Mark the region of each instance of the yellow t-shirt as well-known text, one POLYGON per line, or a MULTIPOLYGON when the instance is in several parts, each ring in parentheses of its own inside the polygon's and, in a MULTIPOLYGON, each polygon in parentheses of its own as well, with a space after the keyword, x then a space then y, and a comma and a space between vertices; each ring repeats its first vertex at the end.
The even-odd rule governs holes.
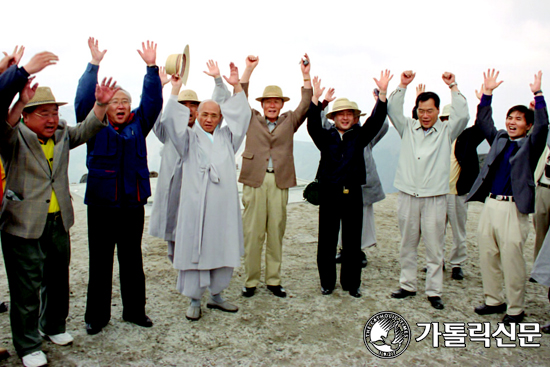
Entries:
MULTIPOLYGON (((40 142, 46 158, 49 164, 51 171, 52 169, 53 159, 54 147, 55 145, 53 139, 49 138, 45 143, 41 141, 40 142)), ((48 213, 54 213, 60 211, 60 207, 55 193, 52 187, 52 191, 48 213)))
POLYGON ((452 143, 451 154, 450 161, 451 159, 450 176, 450 183, 449 181, 450 194, 457 195, 458 195, 457 189, 456 187, 459 176, 460 176, 461 168, 456 158, 455 154, 455 150, 456 140, 452 143))

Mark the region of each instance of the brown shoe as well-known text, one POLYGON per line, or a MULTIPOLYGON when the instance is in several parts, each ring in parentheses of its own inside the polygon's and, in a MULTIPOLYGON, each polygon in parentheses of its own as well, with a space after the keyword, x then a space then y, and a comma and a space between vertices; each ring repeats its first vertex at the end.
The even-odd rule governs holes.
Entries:
POLYGON ((10 357, 10 355, 7 349, 0 347, 0 361, 4 360, 10 357))

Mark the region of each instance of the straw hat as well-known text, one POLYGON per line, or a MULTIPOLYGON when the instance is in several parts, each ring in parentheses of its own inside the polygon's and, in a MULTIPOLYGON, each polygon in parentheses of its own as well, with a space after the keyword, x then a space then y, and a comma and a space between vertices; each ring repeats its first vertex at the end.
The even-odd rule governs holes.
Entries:
POLYGON ((168 57, 165 65, 166 73, 169 75, 173 75, 178 74, 182 80, 185 85, 188 79, 190 63, 189 45, 186 46, 182 54, 173 54, 168 57))
POLYGON ((290 100, 290 98, 286 97, 284 97, 281 88, 277 86, 271 85, 273 86, 267 86, 264 90, 263 95, 260 97, 256 98, 256 100, 262 102, 263 99, 272 98, 279 98, 283 100, 285 102, 290 100))
POLYGON ((198 103, 202 102, 198 99, 197 93, 192 90, 188 89, 180 92, 178 96, 178 102, 194 102, 198 103))
POLYGON ((40 105, 51 104, 55 104, 59 106, 66 105, 68 102, 57 102, 50 88, 48 87, 38 87, 33 98, 26 104, 24 108, 26 108, 40 105))
POLYGON ((340 98, 336 99, 333 105, 332 110, 325 116, 329 119, 333 119, 335 113, 346 110, 351 110, 355 111, 354 114, 358 115, 361 111, 358 109, 356 103, 355 105, 346 98, 340 98))
POLYGON ((448 117, 450 116, 451 104, 449 104, 444 106, 442 112, 439 116, 440 118, 443 117, 448 117))
POLYGON ((352 103, 351 101, 353 107, 359 111, 359 116, 364 117, 362 116, 366 116, 366 113, 361 113, 361 110, 359 110, 357 103, 352 101, 352 103))

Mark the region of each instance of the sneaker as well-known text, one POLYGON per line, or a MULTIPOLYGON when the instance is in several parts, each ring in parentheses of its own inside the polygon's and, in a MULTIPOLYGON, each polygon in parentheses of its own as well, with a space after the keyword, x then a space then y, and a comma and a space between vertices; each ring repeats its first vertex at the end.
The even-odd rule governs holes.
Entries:
POLYGON ((74 339, 70 334, 66 332, 58 334, 52 335, 47 335, 41 331, 39 331, 40 334, 44 339, 49 340, 55 344, 63 346, 68 345, 72 343, 74 339))
POLYGON ((42 351, 37 351, 30 354, 26 355, 22 357, 22 362, 25 367, 37 367, 46 366, 48 363, 46 356, 42 351))

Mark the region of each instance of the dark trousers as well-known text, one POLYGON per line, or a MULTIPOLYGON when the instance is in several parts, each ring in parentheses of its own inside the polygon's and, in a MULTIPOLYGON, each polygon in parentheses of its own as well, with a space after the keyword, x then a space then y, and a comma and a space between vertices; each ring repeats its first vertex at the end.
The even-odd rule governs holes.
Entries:
POLYGON ((27 239, 12 235, 4 231, 1 232, 1 242, 10 291, 10 320, 14 347, 20 357, 41 350, 42 338, 39 334, 39 329, 47 335, 53 335, 65 332, 65 324, 69 311, 69 279, 70 245, 69 235, 65 230, 60 215, 49 214, 43 234, 39 239, 27 239))
POLYGON ((112 208, 98 207, 88 205, 89 273, 89 278, 85 318, 85 322, 104 327, 110 320, 111 312, 112 276, 113 271, 114 251, 116 244, 119 267, 120 285, 124 318, 140 317, 145 314, 146 292, 145 278, 142 259, 141 244, 144 225, 144 207, 130 208, 112 208))
POLYGON ((361 281, 361 243, 363 210, 361 186, 345 187, 350 191, 345 195, 343 186, 326 185, 320 184, 319 234, 317 260, 318 267, 322 288, 329 290, 334 289, 336 281, 336 263, 335 259, 341 220, 342 224, 342 256, 340 278, 340 282, 344 290, 354 290, 360 287, 361 281))

